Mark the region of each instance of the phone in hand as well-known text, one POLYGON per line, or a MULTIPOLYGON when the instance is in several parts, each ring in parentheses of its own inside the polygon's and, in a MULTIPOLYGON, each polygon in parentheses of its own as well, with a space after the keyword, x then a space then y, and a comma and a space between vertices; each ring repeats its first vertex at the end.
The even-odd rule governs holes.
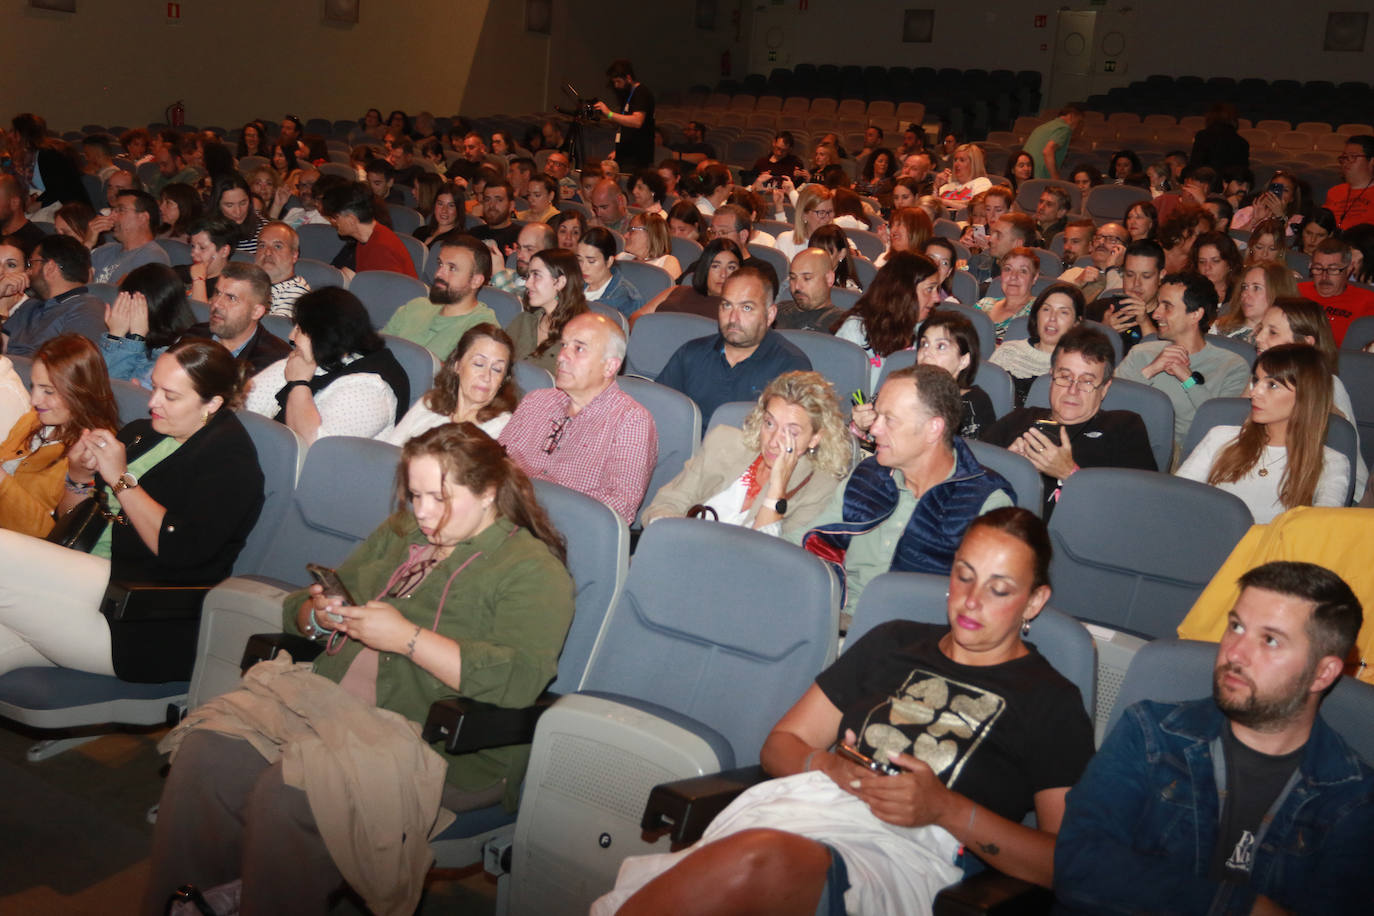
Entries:
MULTIPOLYGON (((357 606, 357 603, 334 569, 314 563, 308 563, 305 568, 315 582, 320 585, 326 597, 336 597, 342 600, 344 606, 357 606)), ((336 623, 344 621, 342 616, 332 612, 326 612, 326 616, 336 623)))
POLYGON ((975 240, 981 243, 985 243, 988 238, 988 230, 986 225, 976 225, 972 227, 972 235, 975 240))
POLYGON ((1040 419, 1034 421, 1033 427, 1052 442, 1058 444, 1060 440, 1060 434, 1061 424, 1057 421, 1050 419, 1040 419))
POLYGON ((1269 185, 1267 190, 1281 201, 1288 189, 1286 185, 1282 182, 1274 182, 1269 185))
POLYGON ((851 745, 842 742, 837 746, 836 753, 843 758, 881 775, 897 775, 901 773, 901 769, 889 763, 881 763, 863 753, 851 745))

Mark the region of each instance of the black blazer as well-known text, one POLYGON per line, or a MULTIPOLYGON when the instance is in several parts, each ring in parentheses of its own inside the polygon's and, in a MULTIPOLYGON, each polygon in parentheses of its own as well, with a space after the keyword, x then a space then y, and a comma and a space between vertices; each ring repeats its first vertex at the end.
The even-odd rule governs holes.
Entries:
MULTIPOLYGON (((291 345, 272 334, 259 324, 254 335, 239 354, 238 359, 247 362, 251 368, 251 372, 255 375, 268 366, 288 356, 291 351, 291 345)), ((214 339, 208 323, 201 322, 186 329, 179 340, 200 339, 214 339)))
MULTIPOLYGON (((236 559, 257 520, 264 501, 264 479, 253 442, 234 412, 222 408, 194 435, 139 479, 139 485, 166 510, 154 555, 130 524, 115 524, 112 536, 112 581, 210 586, 228 577, 236 559)), ((114 669, 123 680, 166 681, 189 678, 195 650, 198 620, 110 620, 114 669)), ((125 426, 118 435, 131 461, 166 438, 152 429, 151 421, 143 418, 125 426)))

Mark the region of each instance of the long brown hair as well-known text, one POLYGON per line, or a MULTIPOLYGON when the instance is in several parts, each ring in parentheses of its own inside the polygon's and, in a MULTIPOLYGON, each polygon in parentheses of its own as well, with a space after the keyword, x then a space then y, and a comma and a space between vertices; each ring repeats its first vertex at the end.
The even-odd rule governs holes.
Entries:
POLYGON ((901 350, 910 348, 915 343, 915 331, 920 319, 916 285, 939 271, 935 263, 923 255, 908 251, 894 253, 878 272, 869 288, 857 301, 850 314, 860 318, 870 349, 877 356, 884 357, 901 350))
POLYGON ((62 398, 71 416, 68 422, 56 428, 56 436, 66 450, 76 443, 84 429, 117 431, 121 425, 116 404, 109 381, 108 369, 98 348, 85 337, 74 333, 66 333, 50 339, 40 346, 33 357, 35 363, 42 363, 48 374, 53 387, 62 398))
POLYGON ((1233 288, 1225 313, 1219 317, 1214 326, 1222 333, 1228 333, 1238 329, 1245 324, 1244 310, 1241 299, 1245 276, 1252 270, 1261 270, 1264 274, 1267 299, 1271 307, 1279 297, 1295 297, 1297 293, 1292 271, 1282 262, 1276 261, 1259 264, 1251 264, 1242 268, 1233 278, 1233 288))
POLYGON ((1339 352, 1331 330, 1329 321, 1323 309, 1314 302, 1303 297, 1276 297, 1271 307, 1279 309, 1286 317, 1295 343, 1305 343, 1304 337, 1312 341, 1311 345, 1321 353, 1328 371, 1333 375, 1337 374, 1339 352))
MULTIPOLYGON (((1285 440, 1288 461, 1279 485, 1279 499, 1284 508, 1311 505, 1323 467, 1323 452, 1328 420, 1332 403, 1332 378, 1319 351, 1303 343, 1272 347, 1256 359, 1253 371, 1263 368, 1269 377, 1296 393, 1293 411, 1288 423, 1285 440)), ((1214 462, 1208 477, 1209 484, 1239 481, 1258 464, 1268 441, 1265 426, 1247 417, 1237 438, 1223 449, 1214 462)))
POLYGON ((424 402, 428 409, 444 416, 450 416, 457 407, 460 387, 457 365, 471 348, 481 339, 489 339, 505 347, 508 351, 507 366, 500 385, 493 399, 475 414, 478 423, 514 411, 518 398, 513 376, 513 367, 515 363, 514 344, 508 334, 495 324, 481 323, 467 330, 444 361, 434 379, 434 387, 425 395, 424 402))
POLYGON ((555 280, 562 276, 567 281, 562 289, 557 292, 557 302, 550 316, 549 337, 535 350, 535 355, 541 355, 560 343, 562 331, 571 319, 590 310, 585 299, 583 277, 575 252, 562 248, 544 249, 532 256, 531 261, 536 258, 543 262, 555 280))
MULTIPOLYGON (((445 424, 431 429, 409 440, 403 448, 397 474, 397 507, 400 514, 408 511, 408 469, 410 462, 419 457, 433 457, 439 462, 445 481, 450 480, 479 495, 494 490, 497 515, 527 530, 547 546, 556 558, 566 565, 566 542, 537 500, 530 479, 506 454, 502 446, 472 423, 445 424)), ((441 529, 447 522, 447 513, 440 523, 441 529)))

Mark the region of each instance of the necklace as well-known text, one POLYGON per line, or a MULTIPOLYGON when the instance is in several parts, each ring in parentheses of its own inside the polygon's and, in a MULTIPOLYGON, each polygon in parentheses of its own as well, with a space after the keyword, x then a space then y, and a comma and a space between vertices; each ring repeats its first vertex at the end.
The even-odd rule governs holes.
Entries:
POLYGON ((1269 446, 1265 446, 1262 450, 1259 462, 1260 466, 1256 475, 1262 478, 1268 476, 1269 472, 1269 446))
POLYGON ((1347 200, 1346 206, 1340 218, 1340 224, 1343 225, 1354 207, 1361 202, 1366 192, 1372 187, 1374 187, 1374 180, 1362 187, 1357 195, 1354 192, 1354 187, 1350 188, 1351 192, 1347 200))

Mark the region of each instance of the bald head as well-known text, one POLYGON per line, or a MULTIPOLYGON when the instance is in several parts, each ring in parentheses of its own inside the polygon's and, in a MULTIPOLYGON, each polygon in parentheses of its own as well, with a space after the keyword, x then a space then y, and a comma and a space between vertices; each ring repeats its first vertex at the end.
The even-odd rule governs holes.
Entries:
POLYGON ((524 277, 528 272, 530 259, 540 251, 557 247, 557 233, 553 227, 543 222, 531 222, 523 226, 517 238, 516 251, 516 271, 519 276, 524 277))
POLYGON ((608 317, 595 312, 586 312, 570 320, 563 329, 555 379, 556 386, 570 396, 579 410, 614 382, 626 352, 627 340, 619 325, 608 317))
POLYGON ((603 226, 621 221, 626 214, 624 194, 616 182, 608 179, 602 179, 594 186, 591 196, 592 209, 596 220, 603 226))
POLYGON ((808 248, 798 253, 791 262, 789 274, 789 285, 793 300, 802 310, 812 310, 825 308, 831 304, 831 290, 835 277, 829 253, 820 248, 808 248))
POLYGON ((1125 251, 1131 240, 1129 233, 1121 223, 1110 222, 1097 227, 1092 237, 1091 249, 1089 253, 1099 270, 1109 267, 1119 267, 1124 263, 1125 251))

